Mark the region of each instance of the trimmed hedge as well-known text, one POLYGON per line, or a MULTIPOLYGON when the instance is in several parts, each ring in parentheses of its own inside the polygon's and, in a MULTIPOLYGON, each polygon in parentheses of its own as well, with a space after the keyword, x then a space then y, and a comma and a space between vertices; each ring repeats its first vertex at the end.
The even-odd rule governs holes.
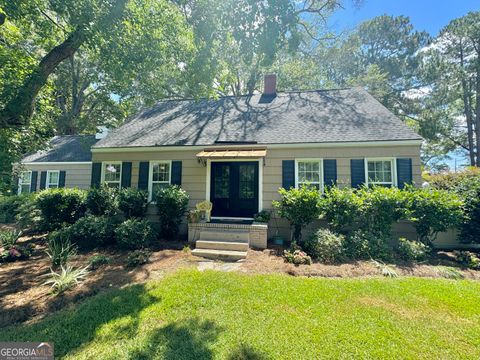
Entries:
POLYGON ((142 249, 152 244, 156 237, 155 233, 149 221, 145 219, 132 218, 125 221, 117 226, 115 233, 116 239, 119 247, 126 249, 133 250, 142 249))
POLYGON ((84 215, 86 210, 85 201, 87 193, 85 190, 61 188, 59 189, 51 189, 40 192, 36 197, 36 205, 40 211, 41 215, 41 228, 48 231, 58 229, 67 224, 73 224, 84 215))

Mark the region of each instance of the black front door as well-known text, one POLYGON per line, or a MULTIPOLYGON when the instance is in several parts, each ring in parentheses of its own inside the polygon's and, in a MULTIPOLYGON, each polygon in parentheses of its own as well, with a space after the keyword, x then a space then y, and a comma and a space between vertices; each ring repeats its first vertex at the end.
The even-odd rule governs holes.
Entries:
POLYGON ((258 162, 211 162, 211 201, 213 205, 212 216, 221 217, 246 217, 251 218, 254 214, 258 212, 258 183, 258 162))

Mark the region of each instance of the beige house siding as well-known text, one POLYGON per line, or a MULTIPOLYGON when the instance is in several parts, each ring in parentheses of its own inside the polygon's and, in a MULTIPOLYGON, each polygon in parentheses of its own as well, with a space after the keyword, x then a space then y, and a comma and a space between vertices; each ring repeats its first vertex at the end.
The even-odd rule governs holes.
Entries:
MULTIPOLYGON (((263 209, 269 209, 273 200, 279 199, 278 189, 282 186, 282 160, 291 160, 303 158, 313 158, 336 159, 338 182, 340 186, 350 185, 350 160, 373 157, 393 157, 412 158, 413 176, 415 183, 421 184, 421 176, 420 146, 401 146, 397 146, 316 148, 284 149, 268 149, 264 162, 263 173, 263 209)), ((144 161, 167 160, 182 160, 182 186, 190 195, 190 207, 201 201, 205 200, 206 194, 206 167, 197 161, 196 155, 200 150, 187 150, 169 151, 121 152, 107 152, 93 153, 93 162, 123 161, 132 162, 132 187, 138 187, 139 162, 144 161)))
POLYGON ((66 171, 65 182, 65 188, 75 188, 86 189, 90 187, 91 179, 91 164, 81 163, 68 163, 64 164, 60 163, 51 163, 49 164, 23 164, 22 169, 33 171, 38 171, 37 184, 37 192, 40 188, 40 175, 42 171, 55 170, 62 171, 66 171))

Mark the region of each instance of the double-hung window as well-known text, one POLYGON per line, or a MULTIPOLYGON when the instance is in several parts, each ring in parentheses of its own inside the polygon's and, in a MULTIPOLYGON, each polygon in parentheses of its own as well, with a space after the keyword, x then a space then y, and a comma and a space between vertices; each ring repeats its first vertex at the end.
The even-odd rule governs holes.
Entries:
POLYGON ((32 172, 30 171, 25 171, 20 174, 19 179, 18 193, 21 194, 26 193, 30 193, 31 191, 31 186, 32 172))
POLYGON ((103 177, 103 182, 107 187, 114 188, 120 188, 121 184, 121 178, 122 166, 121 162, 107 162, 103 163, 103 167, 102 171, 103 177))
POLYGON ((46 182, 46 187, 47 189, 54 188, 58 188, 59 186, 59 171, 47 171, 46 182))
POLYGON ((150 164, 150 177, 149 192, 151 197, 160 189, 169 186, 171 183, 171 161, 151 161, 150 164))
POLYGON ((395 162, 393 158, 391 159, 366 159, 366 173, 367 185, 373 185, 391 187, 396 185, 395 176, 395 162))
POLYGON ((323 163, 322 159, 300 159, 295 161, 296 175, 296 187, 299 188, 303 185, 307 185, 315 187, 319 190, 323 192, 323 163))

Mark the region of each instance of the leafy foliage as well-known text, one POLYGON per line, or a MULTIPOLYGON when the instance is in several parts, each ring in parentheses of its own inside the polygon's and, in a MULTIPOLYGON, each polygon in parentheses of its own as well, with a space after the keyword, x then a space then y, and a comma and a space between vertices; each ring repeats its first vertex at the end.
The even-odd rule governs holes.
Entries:
POLYGON ((267 223, 270 221, 271 217, 271 212, 267 210, 262 210, 262 211, 254 215, 254 221, 256 222, 267 223))
POLYGON ((463 216, 460 228, 460 241, 465 243, 480 242, 478 235, 480 232, 480 168, 468 168, 461 172, 440 174, 428 177, 428 180, 432 187, 440 189, 454 191, 463 201, 463 216))
POLYGON ((343 259, 344 255, 344 245, 345 237, 342 235, 338 235, 327 229, 319 229, 305 242, 303 247, 307 254, 309 254, 312 258, 325 263, 335 263, 343 259))
POLYGON ((454 254, 457 260, 458 261, 469 268, 477 270, 480 270, 480 259, 478 255, 470 251, 455 251, 454 254))
POLYGON ((152 244, 156 237, 155 233, 149 221, 145 219, 131 218, 118 225, 115 231, 115 235, 118 245, 123 248, 132 250, 141 249, 147 247, 152 244))
POLYGON ((189 200, 189 196, 186 191, 182 189, 178 186, 174 185, 175 186, 169 186, 161 189, 153 196, 156 203, 157 211, 159 216, 161 228, 161 235, 166 238, 169 237, 176 236, 178 233, 179 226, 185 216, 189 200))
POLYGON ((101 267, 101 266, 109 264, 111 261, 110 257, 107 256, 102 254, 92 256, 89 260, 89 266, 91 270, 95 270, 101 267))
POLYGON ((21 245, 16 244, 11 246, 5 247, 0 251, 0 262, 15 262, 13 261, 28 259, 32 255, 33 249, 33 244, 21 245))
POLYGON ((24 202, 29 201, 29 198, 33 196, 29 194, 21 194, 23 195, 0 196, 0 223, 10 224, 15 222, 18 213, 21 206, 24 202))
POLYGON ((413 240, 409 240, 405 238, 399 238, 398 243, 397 252, 399 256, 408 261, 421 261, 426 259, 430 251, 429 247, 423 243, 413 240))
POLYGON ((302 236, 302 228, 310 224, 313 220, 317 219, 319 214, 318 203, 320 195, 319 191, 315 188, 307 186, 302 186, 299 188, 292 188, 288 190, 282 188, 278 191, 282 199, 279 201, 273 201, 273 205, 278 212, 279 216, 288 220, 293 228, 292 242, 301 242, 302 236))
POLYGON ((151 254, 148 250, 142 249, 138 250, 136 250, 129 254, 127 258, 127 267, 131 267, 131 268, 139 266, 147 263, 151 254))
POLYGON ((114 243, 115 239, 115 230, 116 220, 110 217, 89 215, 80 219, 72 225, 55 232, 49 234, 50 241, 57 241, 60 243, 70 243, 82 249, 91 249, 108 245, 114 243))
POLYGON ((12 230, 6 230, 0 231, 0 246, 7 248, 16 244, 18 240, 22 235, 22 232, 19 230, 14 230, 16 229, 12 230))
POLYGON ((121 189, 118 195, 118 207, 124 214, 127 218, 138 217, 144 217, 147 211, 148 205, 148 193, 145 191, 133 188, 125 188, 121 189))
POLYGON ((50 285, 52 289, 55 294, 60 294, 76 286, 87 277, 88 273, 88 267, 80 268, 74 268, 68 264, 65 268, 63 264, 58 272, 51 269, 49 274, 47 274, 47 281, 45 281, 45 285, 50 285))
POLYGON ((63 239, 59 236, 53 236, 48 239, 47 245, 48 245, 46 252, 51 261, 53 267, 56 267, 66 265, 70 258, 76 255, 76 247, 69 242, 63 239))
POLYGON ((107 216, 112 216, 116 214, 118 205, 116 199, 118 190, 114 188, 110 188, 106 186, 103 186, 98 188, 94 187, 88 190, 85 201, 86 208, 88 212, 93 215, 100 216, 106 215, 107 216))
POLYGON ((42 191, 37 196, 35 202, 41 214, 41 227, 46 230, 55 230, 67 224, 72 224, 85 214, 85 204, 86 192, 78 189, 72 189, 61 188, 57 189, 51 189, 42 191))
POLYGON ((408 220, 412 221, 421 241, 430 246, 438 233, 456 227, 461 223, 462 215, 461 207, 463 202, 453 193, 443 190, 439 190, 430 188, 424 189, 410 187, 405 191, 406 199, 406 204, 408 220))
POLYGON ((294 249, 290 250, 285 250, 284 253, 284 258, 286 262, 291 263, 298 266, 299 265, 311 265, 312 261, 310 255, 309 257, 306 253, 299 249, 294 249))

